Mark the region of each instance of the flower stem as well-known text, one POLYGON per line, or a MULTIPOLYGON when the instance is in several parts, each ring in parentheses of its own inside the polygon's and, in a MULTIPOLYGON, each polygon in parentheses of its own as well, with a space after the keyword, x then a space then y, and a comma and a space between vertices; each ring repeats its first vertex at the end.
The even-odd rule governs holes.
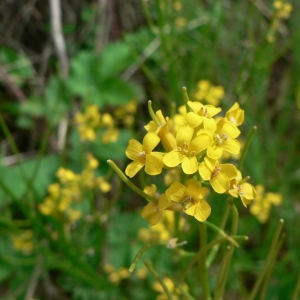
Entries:
POLYGON ((191 111, 190 107, 188 105, 189 98, 187 93, 187 89, 186 87, 182 87, 182 92, 184 101, 186 108, 186 112, 187 112, 191 111))
POLYGON ((154 112, 152 106, 152 102, 150 99, 148 102, 148 110, 150 115, 152 119, 155 123, 157 126, 158 127, 162 126, 161 125, 154 112))
POLYGON ((150 272, 161 285, 162 287, 163 288, 168 300, 173 300, 173 298, 167 286, 166 285, 163 280, 154 268, 151 262, 149 261, 144 261, 144 264, 150 272))
POLYGON ((115 171, 120 178, 125 183, 134 191, 141 196, 147 200, 151 202, 157 203, 157 199, 145 193, 141 190, 129 180, 126 176, 117 166, 112 160, 107 160, 107 162, 111 168, 115 171))
POLYGON ((241 172, 243 165, 246 153, 250 144, 250 142, 253 136, 257 129, 257 126, 253 126, 253 127, 249 135, 248 136, 246 141, 242 152, 241 157, 238 164, 238 168, 241 172))
POLYGON ((253 287, 249 297, 248 300, 252 300, 256 298, 255 297, 261 284, 267 273, 275 253, 279 238, 283 227, 284 221, 283 219, 280 219, 279 223, 276 230, 270 247, 266 258, 262 269, 253 287))
MULTIPOLYGON (((213 247, 214 246, 223 242, 228 241, 226 238, 222 237, 220 237, 207 244, 206 246, 200 249, 200 250, 193 258, 189 263, 182 273, 181 277, 180 278, 180 282, 183 282, 189 271, 194 264, 198 261, 199 257, 202 257, 203 253, 203 252, 207 251, 213 247)), ((239 241, 244 241, 248 239, 244 236, 231 236, 232 239, 239 241)))
POLYGON ((292 296, 291 300, 295 300, 299 299, 298 296, 300 293, 300 274, 299 274, 295 288, 292 296))
MULTIPOLYGON (((234 247, 231 246, 226 254, 224 255, 222 264, 220 269, 215 291, 215 299, 222 299, 223 297, 226 284, 230 267, 231 262, 234 250, 234 247)), ((233 202, 233 198, 229 198, 228 200, 228 204, 230 205, 232 212, 233 216, 232 221, 231 235, 235 235, 237 231, 238 225, 238 211, 236 207, 233 202)))
MULTIPOLYGON (((205 263, 206 261, 207 250, 203 250, 203 253, 201 257, 199 255, 198 260, 200 283, 202 287, 203 295, 205 300, 210 298, 210 290, 208 281, 208 277, 206 265, 205 263)), ((207 244, 207 228, 205 224, 201 222, 199 222, 200 248, 201 249, 205 248, 207 244)))

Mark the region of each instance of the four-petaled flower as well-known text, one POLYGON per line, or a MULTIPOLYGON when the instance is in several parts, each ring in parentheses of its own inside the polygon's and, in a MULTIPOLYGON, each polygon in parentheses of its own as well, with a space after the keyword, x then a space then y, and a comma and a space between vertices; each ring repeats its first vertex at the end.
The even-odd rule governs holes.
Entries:
POLYGON ((252 185, 247 182, 241 182, 242 180, 242 176, 240 171, 238 171, 237 175, 230 183, 230 188, 227 192, 232 196, 237 198, 240 197, 242 202, 246 208, 248 204, 250 204, 252 200, 256 198, 257 194, 255 189, 252 185))
POLYGON ((154 133, 147 133, 144 138, 142 144, 136 140, 132 139, 129 141, 129 145, 126 150, 126 155, 129 159, 134 160, 126 167, 125 173, 127 176, 132 177, 145 165, 145 172, 150 175, 156 175, 161 173, 163 165, 162 158, 163 154, 158 152, 151 152, 156 147, 160 140, 160 138, 154 133))
POLYGON ((237 127, 227 120, 223 118, 218 122, 216 131, 213 134, 213 141, 207 149, 207 156, 215 160, 219 159, 222 155, 224 150, 230 153, 235 154, 239 154, 241 147, 239 141, 235 139, 240 133, 237 127))
POLYGON ((198 221, 203 222, 207 219, 211 212, 211 208, 208 203, 204 200, 204 196, 205 196, 207 192, 206 188, 202 187, 200 182, 193 179, 189 179, 184 185, 177 181, 173 182, 173 184, 167 189, 165 193, 167 197, 174 201, 183 204, 183 212, 187 214, 195 217, 198 221))
POLYGON ((198 169, 198 163, 197 156, 200 152, 204 150, 211 144, 212 140, 208 133, 201 136, 197 136, 193 138, 194 133, 194 129, 188 125, 184 125, 179 128, 176 137, 177 149, 175 149, 166 154, 163 159, 163 163, 169 168, 175 167, 181 163, 182 169, 185 174, 191 174, 195 173, 198 169))
POLYGON ((238 173, 237 174, 238 171, 234 165, 230 164, 219 164, 219 162, 208 157, 205 157, 204 161, 199 165, 199 172, 201 176, 204 180, 209 180, 213 188, 216 192, 221 194, 224 193, 229 190, 230 186, 230 180, 231 180, 237 177, 238 173))
POLYGON ((168 208, 171 204, 171 200, 164 194, 160 195, 157 194, 157 190, 156 186, 153 184, 150 186, 146 186, 144 190, 145 193, 159 200, 156 202, 150 202, 142 209, 141 216, 147 220, 150 226, 153 226, 157 224, 161 219, 163 215, 164 209, 168 208))

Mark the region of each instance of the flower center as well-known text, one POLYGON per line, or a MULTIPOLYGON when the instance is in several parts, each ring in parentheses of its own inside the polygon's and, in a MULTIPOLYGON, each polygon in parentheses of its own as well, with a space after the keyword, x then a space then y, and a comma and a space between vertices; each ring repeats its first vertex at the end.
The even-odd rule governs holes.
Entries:
POLYGON ((238 194, 242 196, 246 195, 245 194, 245 192, 243 192, 243 185, 239 185, 237 186, 238 188, 238 194))
POLYGON ((138 158, 142 158, 146 156, 146 152, 144 151, 142 151, 137 154, 138 158))
POLYGON ((189 157, 194 156, 196 155, 196 151, 192 150, 189 150, 189 143, 187 142, 183 142, 182 147, 180 147, 178 146, 177 148, 180 153, 184 155, 189 157))
POLYGON ((200 113, 200 115, 205 116, 203 117, 209 118, 208 111, 209 110, 205 107, 202 107, 200 113))
POLYGON ((228 136, 224 133, 219 133, 221 134, 215 134, 214 139, 215 144, 219 146, 223 145, 222 144, 228 140, 228 136))
POLYGON ((211 175, 211 179, 217 177, 220 173, 222 169, 220 166, 216 166, 211 175))
POLYGON ((186 196, 182 202, 184 209, 185 210, 189 209, 191 206, 195 204, 195 202, 191 195, 187 195, 189 196, 186 196))
POLYGON ((237 123, 235 118, 234 117, 230 117, 229 120, 233 125, 237 125, 235 124, 237 123))

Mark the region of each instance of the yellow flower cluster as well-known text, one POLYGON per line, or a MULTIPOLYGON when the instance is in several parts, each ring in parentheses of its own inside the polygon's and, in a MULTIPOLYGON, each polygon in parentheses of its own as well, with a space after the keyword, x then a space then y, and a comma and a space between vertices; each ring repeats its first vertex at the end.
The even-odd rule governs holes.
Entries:
POLYGON ((33 234, 31 230, 24 230, 20 235, 16 235, 12 236, 13 246, 13 248, 17 251, 21 251, 23 254, 28 255, 32 253, 34 247, 33 240, 33 234))
POLYGON ((253 186, 247 182, 247 178, 243 178, 240 172, 233 164, 220 162, 224 153, 239 154, 241 146, 237 139, 241 133, 238 127, 244 122, 244 112, 236 102, 226 113, 224 118, 215 117, 222 109, 209 104, 204 106, 201 102, 187 101, 186 109, 180 109, 179 113, 171 118, 164 117, 161 109, 155 113, 150 109, 150 113, 153 120, 144 127, 147 131, 142 143, 134 139, 130 140, 126 152, 127 157, 133 161, 125 169, 125 174, 130 177, 135 176, 144 166, 146 173, 153 176, 162 173, 162 169, 177 170, 178 166, 183 174, 193 176, 183 183, 178 180, 172 182, 165 192, 158 195, 155 187, 148 187, 144 192, 152 197, 153 201, 146 205, 142 211, 142 215, 152 227, 161 220, 164 210, 176 211, 180 210, 202 222, 206 220, 212 211, 205 198, 209 191, 207 187, 201 186, 201 181, 208 181, 216 193, 222 194, 227 193, 234 197, 240 197, 245 207, 256 197, 256 192, 253 186), (160 144, 164 147, 164 152, 153 150, 160 144))
POLYGON ((75 116, 75 122, 77 126, 80 136, 81 141, 94 141, 97 137, 97 130, 100 128, 106 128, 106 131, 102 135, 102 143, 117 142, 119 135, 119 131, 115 127, 115 123, 113 118, 110 114, 106 113, 100 115, 97 105, 91 105, 86 108, 85 113, 78 112, 75 116))
POLYGON ((255 200, 253 202, 250 207, 250 212, 258 219, 260 223, 264 223, 268 220, 270 212, 272 205, 277 206, 279 206, 282 202, 282 195, 279 193, 273 193, 271 192, 265 193, 263 185, 257 185, 256 188, 257 192, 257 196, 255 200))
POLYGON ((108 278, 110 282, 116 285, 118 285, 121 281, 126 279, 130 277, 130 273, 128 269, 129 268, 122 267, 118 269, 115 268, 112 264, 108 263, 103 266, 103 268, 104 272, 108 274, 108 278))
POLYGON ((289 3, 288 3, 284 0, 275 0, 273 4, 274 9, 271 26, 267 34, 267 41, 271 43, 275 42, 275 35, 276 33, 279 29, 283 20, 286 19, 290 18, 291 13, 293 9, 293 6, 289 3))
POLYGON ((193 95, 194 100, 199 101, 204 101, 208 103, 209 104, 216 106, 220 105, 220 99, 224 98, 225 91, 223 87, 224 86, 214 86, 207 80, 200 80, 197 85, 197 88, 193 95))
POLYGON ((74 222, 81 217, 81 211, 77 210, 72 207, 72 204, 82 201, 83 197, 83 191, 96 188, 101 190, 104 193, 110 191, 111 187, 109 183, 105 181, 103 177, 95 177, 95 169, 97 169, 99 165, 99 161, 90 154, 88 154, 86 159, 87 163, 83 171, 79 174, 74 173, 73 171, 62 167, 58 169, 56 176, 60 182, 56 183, 53 183, 48 186, 48 196, 45 198, 43 203, 39 205, 40 212, 45 215, 51 215, 55 217, 64 217, 70 222, 74 222))
POLYGON ((134 122, 134 116, 137 110, 137 100, 134 99, 123 105, 119 106, 115 109, 113 114, 116 121, 123 124, 126 127, 131 127, 134 122))
MULTIPOLYGON (((182 299, 182 295, 180 290, 169 277, 164 277, 163 280, 168 289, 171 293, 172 297, 172 299, 177 300, 182 299)), ((152 287, 155 291, 159 293, 159 294, 156 298, 156 300, 167 300, 169 299, 165 293, 164 289, 163 288, 159 282, 155 282, 152 287)), ((187 291, 188 290, 188 286, 185 284, 184 283, 184 287, 187 291)))

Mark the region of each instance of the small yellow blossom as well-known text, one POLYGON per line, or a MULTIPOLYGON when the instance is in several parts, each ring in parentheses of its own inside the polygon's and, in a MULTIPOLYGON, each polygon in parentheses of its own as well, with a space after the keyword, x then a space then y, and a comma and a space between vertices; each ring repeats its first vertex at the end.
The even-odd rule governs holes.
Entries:
POLYGON ((219 162, 208 157, 205 157, 204 161, 199 165, 199 172, 203 180, 209 180, 213 188, 216 192, 221 194, 224 193, 229 190, 230 186, 230 180, 232 180, 237 177, 238 173, 238 171, 234 165, 230 164, 219 164, 219 162))
POLYGON ((197 172, 198 166, 197 155, 202 151, 209 147, 212 141, 211 137, 207 133, 200 136, 193 138, 194 133, 194 129, 188 125, 184 125, 179 128, 177 133, 176 138, 177 149, 175 149, 166 154, 163 159, 163 163, 168 167, 172 168, 177 166, 181 164, 183 172, 186 174, 192 174, 197 172))
POLYGON ((200 186, 202 184, 194 179, 189 179, 184 185, 177 181, 173 182, 173 184, 166 190, 166 194, 168 198, 183 205, 183 212, 187 214, 195 217, 198 221, 203 222, 207 219, 210 214, 211 209, 208 203, 204 200, 204 196, 205 196, 207 192, 206 188, 200 186))
POLYGON ((234 125, 236 126, 240 126, 244 121, 244 110, 242 110, 237 102, 236 102, 227 112, 225 116, 226 119, 234 125))
POLYGON ((24 253, 22 254, 28 255, 32 253, 34 247, 33 240, 33 234, 31 230, 24 230, 21 234, 17 235, 15 235, 12 237, 13 243, 13 247, 16 251, 20 251, 24 253))
POLYGON ((96 134, 95 130, 100 126, 100 120, 101 118, 98 109, 97 105, 91 105, 86 108, 86 110, 84 114, 80 113, 80 112, 76 114, 75 118, 75 122, 77 125, 81 140, 86 141, 92 141, 96 139, 96 134))
POLYGON ((277 206, 281 205, 282 201, 282 195, 279 193, 273 193, 269 192, 265 194, 263 185, 258 185, 256 186, 257 196, 252 203, 250 207, 250 212, 258 219, 260 223, 264 223, 268 220, 270 212, 272 205, 277 206))
POLYGON ((157 194, 157 190, 156 186, 153 184, 150 186, 145 187, 144 192, 149 195, 150 195, 158 200, 156 203, 152 202, 149 202, 143 209, 141 213, 141 216, 147 220, 150 226, 153 226, 157 224, 161 219, 163 215, 164 209, 168 208, 171 204, 171 201, 169 200, 165 194, 159 195, 157 194))
POLYGON ((217 106, 220 104, 220 100, 224 97, 225 92, 223 87, 221 86, 214 86, 207 80, 200 80, 197 85, 197 89, 193 94, 193 98, 197 101, 205 101, 209 104, 214 105, 212 106, 217 106))
POLYGON ((126 150, 126 155, 129 159, 134 160, 126 168, 125 172, 127 176, 132 177, 145 165, 145 172, 150 175, 156 175, 161 173, 163 165, 162 160, 162 154, 157 152, 151 152, 157 146, 161 139, 154 133, 151 132, 146 134, 143 140, 143 145, 136 140, 132 139, 129 141, 129 145, 126 150))
POLYGON ((213 141, 207 149, 207 156, 213 159, 219 159, 222 155, 224 151, 234 154, 239 154, 241 146, 239 141, 235 139, 240 133, 236 126, 235 126, 230 122, 225 119, 223 119, 218 122, 216 131, 213 134, 213 141))
POLYGON ((230 181, 230 188, 228 192, 232 196, 237 198, 240 197, 244 206, 247 207, 247 205, 251 203, 252 200, 256 198, 257 194, 255 189, 252 185, 247 182, 243 182, 241 183, 242 180, 242 176, 240 171, 238 171, 237 177, 230 181))
POLYGON ((213 117, 221 111, 221 108, 213 106, 214 105, 205 105, 205 106, 201 103, 200 102, 196 102, 188 101, 188 105, 192 108, 193 112, 191 112, 187 113, 186 118, 186 119, 188 123, 191 127, 195 128, 201 125, 202 123, 203 128, 210 131, 214 132, 216 129, 216 123, 213 117))

